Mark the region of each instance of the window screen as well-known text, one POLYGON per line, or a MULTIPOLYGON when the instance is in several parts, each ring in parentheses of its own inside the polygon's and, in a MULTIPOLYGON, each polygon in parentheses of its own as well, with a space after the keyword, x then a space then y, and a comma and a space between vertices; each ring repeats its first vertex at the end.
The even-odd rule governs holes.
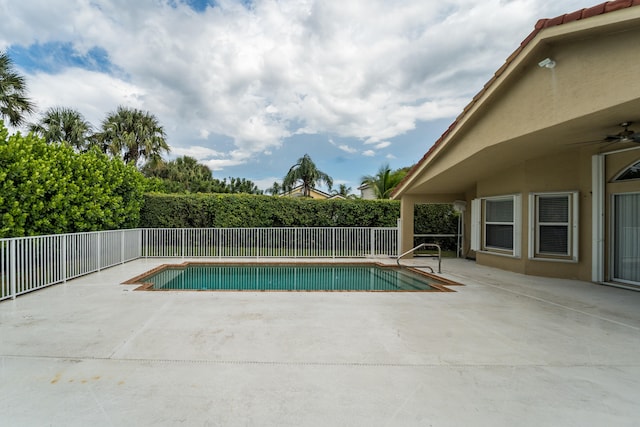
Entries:
POLYGON ((513 198, 507 199, 485 200, 485 247, 499 249, 512 250, 514 246, 514 207, 513 198))
POLYGON ((569 255, 570 251, 570 195, 566 194, 565 195, 537 196, 537 214, 538 220, 537 239, 538 246, 537 251, 539 254, 562 255, 569 255))

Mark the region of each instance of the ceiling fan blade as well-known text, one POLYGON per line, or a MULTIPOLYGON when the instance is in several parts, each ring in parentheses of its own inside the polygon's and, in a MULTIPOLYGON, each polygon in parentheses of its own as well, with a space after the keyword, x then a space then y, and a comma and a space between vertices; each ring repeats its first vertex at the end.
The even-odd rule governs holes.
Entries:
POLYGON ((603 140, 608 141, 616 141, 622 139, 622 136, 620 135, 609 135, 603 140))

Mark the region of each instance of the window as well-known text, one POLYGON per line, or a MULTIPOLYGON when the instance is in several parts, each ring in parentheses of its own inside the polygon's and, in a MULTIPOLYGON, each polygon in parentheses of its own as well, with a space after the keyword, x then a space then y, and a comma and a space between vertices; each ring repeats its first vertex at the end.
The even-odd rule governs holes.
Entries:
POLYGON ((521 220, 520 209, 520 196, 516 195, 504 196, 472 200, 472 225, 471 236, 472 250, 483 251, 512 256, 520 257, 520 224, 521 220))
POLYGON ((509 250, 513 250, 514 238, 514 214, 513 197, 506 199, 498 199, 496 200, 488 199, 484 201, 485 206, 484 237, 484 246, 490 249, 509 250))
POLYGON ((624 181, 629 180, 640 179, 640 162, 637 162, 623 171, 614 181, 624 181))
POLYGON ((540 258, 577 261, 577 206, 578 200, 577 193, 541 193, 530 195, 530 219, 531 227, 529 253, 530 258, 540 258))

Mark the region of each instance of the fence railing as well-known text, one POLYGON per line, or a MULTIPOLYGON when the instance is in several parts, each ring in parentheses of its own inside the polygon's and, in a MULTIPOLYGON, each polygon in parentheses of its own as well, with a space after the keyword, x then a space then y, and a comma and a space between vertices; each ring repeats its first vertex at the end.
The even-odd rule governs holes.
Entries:
POLYGON ((364 257, 380 255, 394 256, 397 252, 398 235, 397 228, 357 228, 230 228, 216 229, 212 228, 192 229, 143 229, 143 237, 144 257, 290 257, 294 258, 305 257, 335 258, 340 257, 364 257))
POLYGON ((3 239, 0 239, 0 300, 12 298, 22 294, 143 257, 293 257, 322 257, 327 258, 346 257, 395 256, 398 252, 398 229, 394 227, 384 228, 239 228, 217 229, 136 229, 3 239))
POLYGON ((19 295, 55 284, 109 267, 139 258, 142 254, 141 231, 136 229, 43 236, 5 239, 0 239, 0 300, 14 298, 19 295))

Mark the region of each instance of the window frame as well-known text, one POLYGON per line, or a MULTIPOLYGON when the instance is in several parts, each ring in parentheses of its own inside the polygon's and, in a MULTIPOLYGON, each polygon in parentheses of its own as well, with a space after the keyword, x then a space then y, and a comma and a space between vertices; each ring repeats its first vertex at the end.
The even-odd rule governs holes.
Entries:
POLYGON ((578 262, 579 235, 578 231, 579 219, 579 193, 576 191, 563 191, 561 192, 537 192, 529 194, 529 249, 528 257, 532 260, 564 262, 578 262), (567 230, 567 249, 566 253, 562 253, 544 252, 540 250, 540 229, 545 226, 565 226, 567 230), (567 198, 567 221, 543 222, 539 221, 540 213, 540 205, 539 200, 542 198, 567 198))
POLYGON ((471 249, 477 252, 517 258, 521 258, 521 241, 522 213, 521 198, 520 194, 498 195, 497 196, 483 197, 472 200, 472 235, 471 237, 472 245, 471 249), (512 227, 513 239, 512 237, 513 245, 512 249, 491 246, 487 245, 487 225, 509 225, 512 227), (486 201, 504 201, 511 200, 513 205, 513 214, 512 221, 486 221, 486 201))
POLYGON ((637 173, 637 170, 640 169, 640 161, 636 160, 624 168, 613 178, 611 182, 622 182, 635 181, 640 180, 640 176, 636 177, 629 177, 625 178, 624 176, 628 173, 637 173))

